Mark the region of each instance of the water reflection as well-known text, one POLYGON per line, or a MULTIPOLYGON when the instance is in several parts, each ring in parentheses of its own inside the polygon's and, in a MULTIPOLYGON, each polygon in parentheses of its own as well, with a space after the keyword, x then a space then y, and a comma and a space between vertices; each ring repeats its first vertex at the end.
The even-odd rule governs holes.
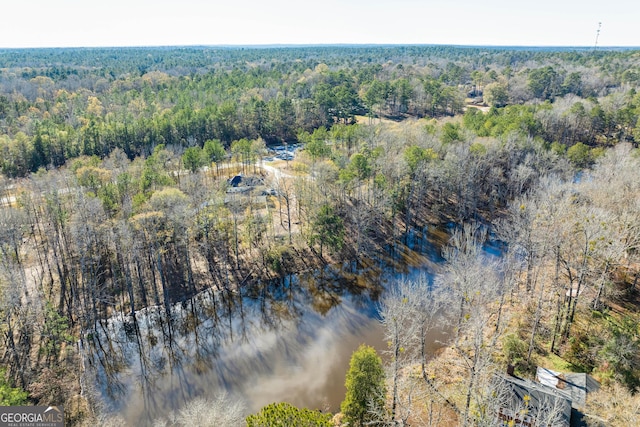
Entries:
POLYGON ((295 405, 337 411, 344 394, 344 378, 351 353, 362 341, 381 349, 381 333, 374 302, 386 281, 371 269, 371 278, 360 275, 349 276, 330 268, 317 273, 288 278, 272 283, 256 283, 244 289, 242 297, 232 292, 216 293, 206 291, 187 301, 167 307, 150 307, 131 316, 113 317, 98 324, 86 337, 86 365, 97 385, 97 394, 108 412, 120 413, 131 425, 150 425, 154 420, 182 407, 185 402, 195 397, 212 397, 224 390, 235 397, 246 401, 251 412, 273 401, 287 401, 295 405))

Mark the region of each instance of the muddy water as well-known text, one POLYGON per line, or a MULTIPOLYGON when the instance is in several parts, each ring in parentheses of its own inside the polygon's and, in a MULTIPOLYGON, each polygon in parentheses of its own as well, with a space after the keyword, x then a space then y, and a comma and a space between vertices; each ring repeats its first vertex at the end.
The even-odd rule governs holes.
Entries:
MULTIPOLYGON (((362 343, 370 344, 380 351, 384 350, 381 327, 376 315, 376 299, 386 283, 398 277, 400 273, 345 278, 345 274, 329 270, 268 284, 256 284, 245 290, 242 297, 232 293, 205 292, 188 301, 172 306, 168 313, 163 307, 145 309, 132 316, 115 317, 101 323, 87 337, 85 348, 86 383, 96 383, 94 392, 106 411, 119 414, 131 425, 151 425, 155 419, 167 417, 170 412, 178 410, 188 401, 197 397, 213 397, 223 392, 245 402, 248 413, 255 412, 265 405, 276 401, 286 401, 298 406, 337 412, 345 394, 344 381, 351 354, 362 343)), ((425 270, 423 266, 409 270, 412 275, 425 270)))

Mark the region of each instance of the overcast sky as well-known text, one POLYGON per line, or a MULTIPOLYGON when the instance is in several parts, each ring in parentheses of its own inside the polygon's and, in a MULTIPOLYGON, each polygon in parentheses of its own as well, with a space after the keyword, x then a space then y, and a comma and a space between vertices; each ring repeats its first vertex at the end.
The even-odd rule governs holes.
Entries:
POLYGON ((640 46, 640 0, 529 0, 525 2, 517 0, 341 0, 306 1, 282 0, 2 0, 0 7, 0 47, 125 46, 168 45, 273 44, 330 44, 341 43, 505 45, 544 46, 594 46, 599 21, 602 27, 598 44, 602 46, 640 46))

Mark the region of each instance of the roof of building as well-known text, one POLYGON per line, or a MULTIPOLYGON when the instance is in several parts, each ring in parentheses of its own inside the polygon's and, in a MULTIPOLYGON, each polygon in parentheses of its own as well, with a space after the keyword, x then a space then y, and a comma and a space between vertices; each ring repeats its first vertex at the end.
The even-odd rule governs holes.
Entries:
POLYGON ((229 184, 235 187, 236 186, 242 181, 242 175, 237 175, 235 176, 229 180, 229 184))
POLYGON ((536 374, 537 381, 544 385, 555 389, 572 401, 573 408, 583 408, 586 403, 586 394, 598 390, 600 387, 599 383, 590 375, 583 373, 563 373, 550 370, 542 367, 538 367, 536 374))
POLYGON ((570 427, 572 408, 570 399, 564 394, 560 393, 555 389, 534 381, 511 376, 499 376, 508 392, 508 398, 500 409, 500 419, 506 422, 517 418, 522 425, 534 426, 543 423, 551 423, 558 427, 570 427))

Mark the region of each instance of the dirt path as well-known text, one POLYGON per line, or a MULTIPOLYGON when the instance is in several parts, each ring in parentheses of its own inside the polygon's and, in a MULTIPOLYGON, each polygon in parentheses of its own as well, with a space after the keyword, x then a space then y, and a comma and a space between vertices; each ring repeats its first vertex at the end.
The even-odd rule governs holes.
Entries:
POLYGON ((288 178, 292 179, 297 177, 294 176, 282 171, 280 168, 275 167, 271 165, 268 165, 263 162, 258 162, 256 165, 271 174, 273 174, 274 178, 277 180, 284 178, 288 178))

